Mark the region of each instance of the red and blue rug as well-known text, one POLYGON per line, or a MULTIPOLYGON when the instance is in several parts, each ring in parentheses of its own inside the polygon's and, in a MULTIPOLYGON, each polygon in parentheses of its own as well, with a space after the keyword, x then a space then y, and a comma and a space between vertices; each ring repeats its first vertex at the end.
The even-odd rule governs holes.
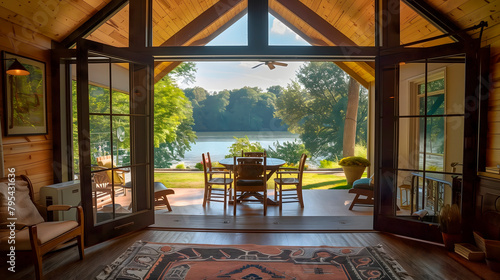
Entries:
POLYGON ((250 280, 265 279, 327 279, 331 280, 342 279, 412 279, 396 261, 391 258, 382 250, 381 246, 363 247, 333 247, 323 246, 315 247, 293 246, 228 245, 172 244, 164 244, 138 241, 98 275, 96 279, 193 279, 197 280, 208 279, 246 279, 250 280))

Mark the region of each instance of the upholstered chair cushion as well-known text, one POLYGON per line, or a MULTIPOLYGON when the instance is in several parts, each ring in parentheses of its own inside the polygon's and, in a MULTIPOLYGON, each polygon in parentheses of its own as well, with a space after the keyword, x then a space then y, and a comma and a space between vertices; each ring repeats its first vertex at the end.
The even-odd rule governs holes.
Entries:
POLYGON ((28 225, 38 224, 45 221, 40 214, 30 198, 28 184, 26 181, 15 181, 15 195, 14 193, 15 200, 15 205, 11 208, 14 208, 13 215, 9 211, 8 204, 8 200, 11 195, 8 191, 8 183, 0 183, 0 223, 4 223, 8 221, 7 218, 17 218, 16 223, 28 225))
MULTIPOLYGON (((42 244, 78 226, 78 223, 75 221, 58 221, 56 222, 45 222, 35 225, 37 226, 38 240, 42 244)), ((28 227, 21 230, 16 232, 15 238, 16 242, 15 244, 16 250, 31 250, 31 247, 28 227)), ((9 232, 7 231, 0 231, 0 250, 8 250, 11 245, 8 244, 9 232)))
POLYGON ((353 188, 360 189, 364 189, 373 190, 373 186, 371 183, 371 178, 362 178, 353 182, 353 188))

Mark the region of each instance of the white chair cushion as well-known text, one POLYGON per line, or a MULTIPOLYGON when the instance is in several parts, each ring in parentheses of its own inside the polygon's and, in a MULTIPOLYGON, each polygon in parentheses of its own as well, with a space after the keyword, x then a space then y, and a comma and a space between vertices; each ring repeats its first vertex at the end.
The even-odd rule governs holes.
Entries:
MULTIPOLYGON (((37 229, 38 239, 42 244, 47 242, 64 233, 78 226, 78 223, 75 221, 58 221, 56 222, 45 222, 37 224, 37 229)), ((29 235, 29 230, 27 227, 19 231, 16 231, 15 238, 15 244, 16 250, 31 250, 31 247, 29 235)), ((7 251, 12 245, 8 243, 8 239, 10 234, 10 230, 0 230, 0 251, 7 251)))
POLYGON ((0 223, 4 223, 8 221, 7 218, 11 218, 16 217, 17 219, 16 223, 19 223, 27 225, 31 225, 40 223, 45 221, 40 214, 30 198, 29 193, 28 183, 25 181, 15 181, 15 191, 14 198, 15 196, 14 216, 10 215, 8 207, 8 198, 12 196, 8 192, 8 187, 9 187, 7 183, 0 183, 0 223))

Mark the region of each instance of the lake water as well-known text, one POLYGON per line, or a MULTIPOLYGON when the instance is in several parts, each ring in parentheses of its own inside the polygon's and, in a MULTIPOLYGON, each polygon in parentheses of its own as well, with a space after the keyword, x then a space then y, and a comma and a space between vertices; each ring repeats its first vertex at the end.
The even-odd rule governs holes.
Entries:
POLYGON ((290 133, 286 131, 251 131, 247 132, 243 131, 238 131, 236 132, 197 132, 198 139, 196 140, 196 144, 191 146, 191 151, 186 152, 183 160, 174 163, 172 167, 175 167, 176 164, 180 162, 184 163, 188 168, 194 168, 195 164, 201 161, 201 157, 202 153, 209 152, 213 162, 223 159, 229 152, 229 148, 235 141, 234 137, 241 138, 247 136, 251 142, 260 142, 261 146, 266 150, 270 146, 274 148, 273 143, 277 141, 281 143, 285 142, 300 141, 298 135, 290 133))

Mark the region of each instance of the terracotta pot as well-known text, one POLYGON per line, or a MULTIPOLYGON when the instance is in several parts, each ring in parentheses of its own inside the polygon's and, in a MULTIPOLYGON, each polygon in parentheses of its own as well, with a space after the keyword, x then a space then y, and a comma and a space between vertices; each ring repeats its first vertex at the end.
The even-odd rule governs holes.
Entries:
POLYGON ((455 243, 460 243, 461 241, 461 234, 451 234, 442 232, 443 244, 444 242, 445 248, 449 251, 454 251, 454 247, 455 243))
POLYGON ((360 179, 362 175, 366 168, 365 166, 342 166, 343 170, 347 180, 348 185, 352 185, 354 181, 360 179))

